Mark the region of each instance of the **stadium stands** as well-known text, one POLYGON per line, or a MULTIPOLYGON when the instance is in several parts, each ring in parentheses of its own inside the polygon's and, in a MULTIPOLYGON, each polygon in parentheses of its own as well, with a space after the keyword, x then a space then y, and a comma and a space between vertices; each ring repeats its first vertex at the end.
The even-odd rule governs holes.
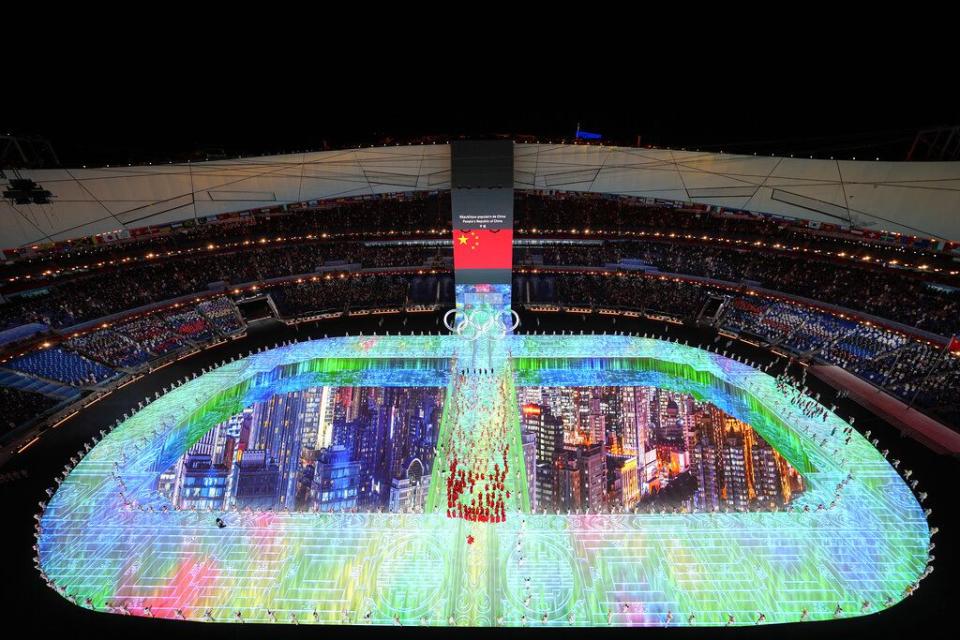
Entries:
POLYGON ((176 334, 183 338, 196 342, 204 342, 209 340, 214 336, 210 326, 204 318, 194 308, 187 308, 164 312, 162 315, 163 320, 167 323, 176 334))
POLYGON ((882 384, 887 370, 895 357, 896 351, 906 343, 906 338, 899 334, 871 325, 859 324, 853 331, 840 336, 819 353, 819 357, 830 363, 840 366, 876 384, 882 384))
POLYGON ((51 381, 34 378, 24 374, 7 370, 0 368, 0 387, 17 389, 23 391, 48 396, 58 401, 75 399, 80 396, 80 391, 76 388, 51 381))
POLYGON ((754 327, 758 326, 761 319, 767 311, 770 305, 769 301, 759 298, 738 296, 732 300, 722 320, 722 326, 733 331, 751 331, 754 327))
POLYGON ((213 299, 202 302, 197 306, 197 310, 209 323, 220 335, 230 335, 243 330, 244 325, 234 304, 228 299, 224 297, 218 297, 213 299))
POLYGON ((5 429, 12 429, 24 423, 37 418, 57 404, 58 400, 40 394, 9 387, 0 386, 0 419, 5 429))
POLYGON ((97 384, 116 375, 116 371, 82 356, 59 347, 35 351, 7 362, 4 366, 13 370, 79 387, 97 384))
POLYGON ((83 354, 92 359, 105 363, 114 368, 134 367, 145 362, 150 358, 149 353, 136 342, 121 334, 108 329, 104 329, 72 338, 66 343, 68 347, 83 354))
POLYGON ((184 342, 163 322, 153 315, 136 318, 119 324, 114 329, 119 333, 125 335, 142 346, 142 348, 155 356, 162 356, 184 346, 184 342))
MULTIPOLYGON (((960 330, 960 280, 944 255, 844 237, 820 235, 780 220, 720 216, 604 198, 520 194, 516 201, 517 239, 536 241, 515 248, 516 263, 533 267, 514 274, 514 304, 545 303, 582 307, 630 309, 689 321, 697 317, 710 295, 729 299, 716 326, 732 331, 750 333, 798 354, 838 365, 924 408, 942 407, 958 380, 954 360, 939 359, 938 346, 912 340, 899 332, 811 306, 774 292, 794 295, 891 320, 947 337, 960 330), (674 274, 712 279, 713 284, 677 279, 674 274), (907 262, 924 263, 925 270, 902 268, 907 262), (624 265, 611 271, 603 265, 624 265)), ((62 346, 35 352, 3 365, 20 373, 1 385, 29 393, 23 383, 64 386, 40 392, 62 398, 64 390, 100 382, 119 368, 132 368, 192 344, 243 331, 244 324, 228 294, 183 304, 185 296, 208 295, 213 282, 235 286, 255 283, 272 298, 282 317, 295 318, 326 311, 410 304, 453 304, 453 284, 449 273, 449 194, 362 200, 280 215, 254 216, 111 245, 76 246, 67 253, 27 254, 0 266, 0 330, 38 322, 57 331, 137 309, 138 315, 130 319, 107 318, 114 325, 72 338, 62 346), (439 268, 441 274, 323 273, 324 267, 349 265, 389 272, 396 267, 439 268), (156 310, 168 300, 181 306, 156 310)))
POLYGON ((755 328, 755 332, 773 344, 779 343, 799 329, 807 320, 810 315, 797 306, 779 302, 775 302, 767 308, 759 323, 755 328))
POLYGON ((347 308, 364 308, 372 306, 393 305, 402 305, 406 303, 407 297, 408 278, 402 276, 380 275, 369 275, 358 278, 354 277, 344 278, 334 277, 276 287, 269 290, 282 315, 291 317, 328 310, 343 310, 347 308))
POLYGON ((784 339, 783 344, 794 351, 802 354, 816 352, 827 347, 832 342, 850 334, 858 327, 857 323, 831 314, 808 311, 805 315, 805 321, 794 331, 784 339))
MULTIPOLYGON (((948 255, 834 235, 819 234, 781 220, 721 216, 607 198, 549 196, 517 194, 517 236, 548 240, 572 234, 571 221, 581 230, 580 243, 586 242, 586 229, 595 244, 567 244, 517 248, 517 262, 561 266, 600 266, 631 258, 665 272, 700 276, 734 282, 753 280, 773 289, 873 314, 946 336, 960 331, 960 271, 948 255)), ((425 240, 448 239, 444 207, 450 207, 447 194, 407 199, 381 198, 282 215, 252 216, 219 224, 181 229, 147 240, 78 249, 68 254, 29 256, 0 267, 2 289, 11 301, 0 305, 0 329, 35 321, 61 328, 141 306, 207 290, 210 282, 223 281, 233 285, 312 273, 333 261, 354 262, 371 269, 437 264, 451 249, 419 244, 372 245, 357 238, 385 240, 419 235, 425 240), (16 294, 31 289, 30 297, 16 294)))

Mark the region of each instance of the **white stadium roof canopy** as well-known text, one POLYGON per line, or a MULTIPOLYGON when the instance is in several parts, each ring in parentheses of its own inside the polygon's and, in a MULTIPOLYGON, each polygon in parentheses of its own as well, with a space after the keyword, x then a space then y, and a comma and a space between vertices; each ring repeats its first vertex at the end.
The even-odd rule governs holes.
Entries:
MULTIPOLYGON (((654 149, 551 144, 515 144, 515 188, 618 194, 701 204, 947 240, 960 240, 960 162, 896 162, 801 159, 654 149)), ((444 190, 450 188, 450 148, 447 144, 354 149, 169 165, 19 171, 20 177, 31 179, 54 194, 50 204, 14 205, 10 200, 0 200, 0 249, 74 238, 103 233, 298 202, 386 193, 444 190)), ((6 171, 0 186, 5 189, 13 172, 6 171)))

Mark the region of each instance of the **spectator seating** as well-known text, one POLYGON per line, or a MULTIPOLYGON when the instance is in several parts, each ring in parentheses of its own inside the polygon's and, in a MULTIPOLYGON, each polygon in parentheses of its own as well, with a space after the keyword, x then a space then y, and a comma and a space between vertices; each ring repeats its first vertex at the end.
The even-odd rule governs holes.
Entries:
POLYGON ((36 378, 17 372, 0 369, 0 387, 8 387, 31 393, 40 394, 51 397, 58 401, 69 400, 74 400, 80 397, 81 393, 78 389, 55 382, 36 378))
POLYGON ((760 321, 770 306, 770 301, 756 297, 745 297, 737 296, 731 302, 721 321, 722 327, 735 332, 744 331, 754 332, 760 321))
POLYGON ((148 361, 150 354, 136 342, 122 334, 109 329, 102 329, 97 331, 72 338, 66 343, 68 347, 98 361, 103 362, 115 368, 134 367, 148 361))
POLYGON ((803 325, 807 320, 809 316, 808 312, 796 306, 781 302, 775 302, 768 307, 755 328, 757 334, 765 338, 771 343, 779 343, 803 325))
POLYGON ((14 359, 4 364, 7 368, 39 377, 61 382, 74 386, 89 386, 97 384, 116 375, 115 371, 105 366, 58 346, 33 352, 14 359))
POLYGON ((145 350, 159 357, 183 347, 185 343, 163 322, 155 314, 136 318, 119 324, 114 327, 115 331, 128 337, 139 344, 145 350))
POLYGON ((819 352, 818 356, 828 362, 842 367, 878 385, 883 383, 887 371, 896 358, 896 352, 907 343, 907 338, 873 325, 858 324, 855 330, 841 337, 819 352))
POLYGON ((245 326, 234 304, 225 297, 218 297, 200 303, 197 307, 198 312, 205 318, 216 331, 223 335, 229 335, 242 331, 245 326))
POLYGON ((0 425, 6 429, 13 429, 44 414, 56 405, 59 401, 41 394, 8 387, 0 386, 0 425))
POLYGON ((800 353, 806 353, 815 352, 827 346, 832 341, 843 337, 853 332, 858 325, 854 322, 829 313, 806 310, 806 321, 784 339, 783 344, 800 353))
POLYGON ((213 334, 210 326, 204 318, 198 314, 196 310, 192 308, 183 308, 165 312, 162 315, 163 319, 171 328, 178 335, 189 340, 197 342, 204 342, 212 339, 213 334))

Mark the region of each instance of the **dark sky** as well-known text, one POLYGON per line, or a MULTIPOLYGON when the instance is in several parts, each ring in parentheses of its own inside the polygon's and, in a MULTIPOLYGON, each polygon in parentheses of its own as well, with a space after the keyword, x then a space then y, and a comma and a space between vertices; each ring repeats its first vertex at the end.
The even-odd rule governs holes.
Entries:
POLYGON ((60 74, 49 82, 53 90, 23 94, 0 110, 0 126, 6 131, 42 136, 50 141, 64 166, 174 161, 221 152, 229 156, 349 146, 424 135, 477 136, 501 133, 530 134, 546 140, 572 136, 577 123, 615 143, 634 144, 639 135, 643 144, 740 152, 903 159, 918 129, 960 124, 960 112, 953 85, 941 68, 891 55, 857 52, 847 56, 815 55, 803 50, 767 56, 763 49, 697 45, 694 60, 685 60, 690 53, 585 56, 570 64, 534 56, 525 68, 516 67, 522 53, 471 62, 455 69, 387 59, 373 66, 361 60, 348 64, 312 55, 295 65, 266 63, 253 67, 233 59, 214 66, 175 56, 113 73, 60 74))

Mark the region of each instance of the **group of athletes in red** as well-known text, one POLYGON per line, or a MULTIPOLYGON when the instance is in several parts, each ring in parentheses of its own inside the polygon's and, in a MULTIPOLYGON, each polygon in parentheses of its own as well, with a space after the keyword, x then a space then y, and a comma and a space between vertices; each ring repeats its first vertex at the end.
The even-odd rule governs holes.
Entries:
POLYGON ((456 415, 450 423, 456 426, 445 446, 450 457, 446 477, 447 517, 477 522, 500 523, 506 520, 507 502, 512 495, 505 484, 509 473, 506 414, 508 385, 502 376, 491 378, 484 376, 475 377, 461 374, 456 382, 462 387, 457 395, 456 415), (466 422, 467 430, 462 427, 466 422))

